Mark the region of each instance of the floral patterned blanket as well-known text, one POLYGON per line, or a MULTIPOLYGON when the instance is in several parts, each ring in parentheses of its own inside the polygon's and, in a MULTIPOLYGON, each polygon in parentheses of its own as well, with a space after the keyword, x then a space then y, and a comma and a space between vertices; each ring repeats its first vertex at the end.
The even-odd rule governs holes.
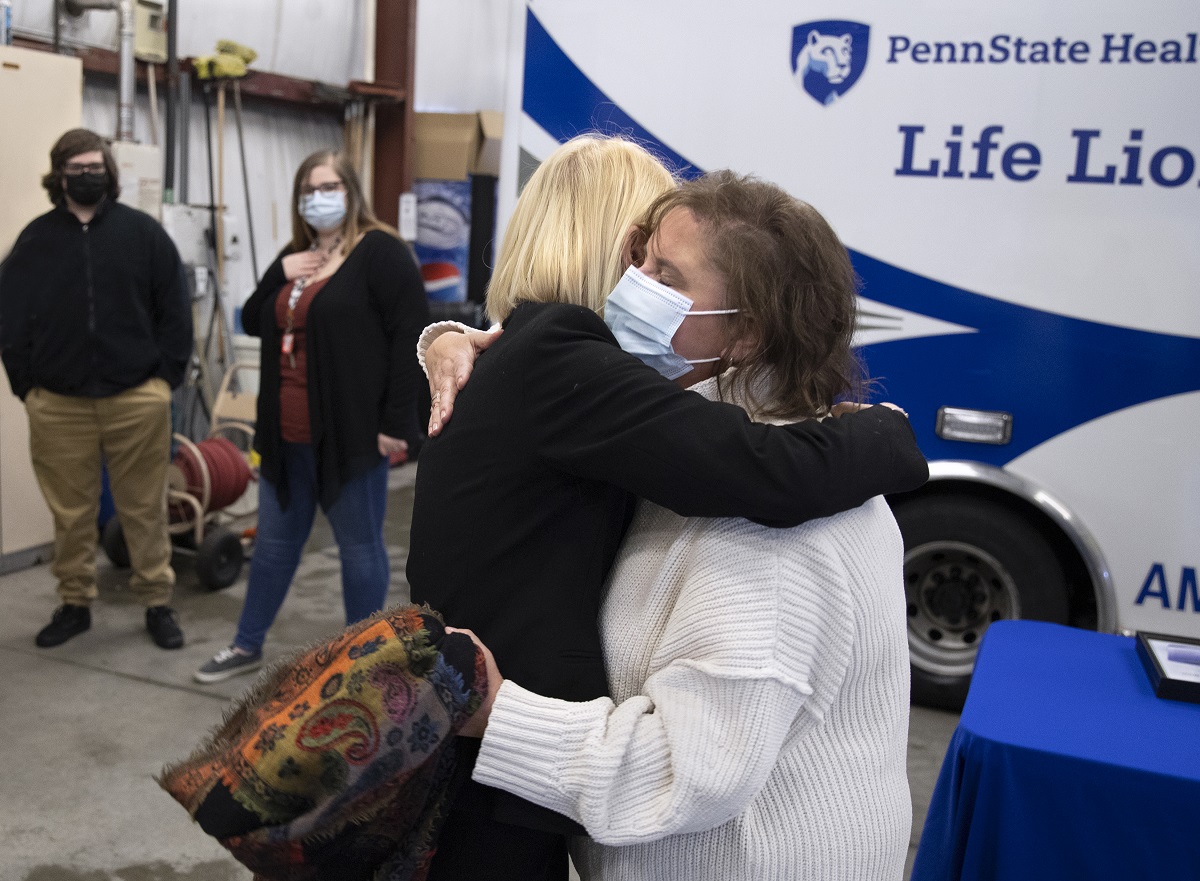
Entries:
POLYGON ((165 768, 157 781, 212 835, 259 878, 268 881, 421 881, 435 852, 437 831, 449 802, 454 759, 452 737, 478 706, 488 687, 482 659, 466 634, 446 633, 438 615, 427 608, 408 606, 386 610, 263 674, 254 689, 229 710, 224 721, 188 759, 165 768))

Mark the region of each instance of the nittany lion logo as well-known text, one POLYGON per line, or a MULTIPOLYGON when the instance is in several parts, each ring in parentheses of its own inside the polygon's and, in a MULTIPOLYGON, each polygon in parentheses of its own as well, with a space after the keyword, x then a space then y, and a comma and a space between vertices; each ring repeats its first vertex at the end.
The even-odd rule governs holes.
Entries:
POLYGON ((794 27, 791 55, 791 65, 797 85, 820 103, 827 106, 846 93, 858 80, 866 65, 869 40, 869 26, 857 22, 825 20, 801 24, 794 27))

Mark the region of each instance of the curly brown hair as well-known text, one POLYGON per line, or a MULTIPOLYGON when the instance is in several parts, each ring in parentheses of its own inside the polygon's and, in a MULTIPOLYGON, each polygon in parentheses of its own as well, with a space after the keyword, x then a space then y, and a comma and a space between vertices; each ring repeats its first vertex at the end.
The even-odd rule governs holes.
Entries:
POLYGON ((738 358, 732 384, 754 414, 767 418, 792 419, 825 415, 838 399, 861 400, 869 386, 861 363, 851 347, 857 308, 857 281, 847 251, 819 211, 771 183, 725 170, 711 172, 659 197, 638 227, 638 238, 646 242, 669 212, 679 208, 690 210, 707 236, 706 247, 709 263, 724 281, 728 307, 740 310, 730 317, 730 344, 723 356, 722 370, 731 363, 730 354, 738 341, 750 341, 749 354, 738 358))
POLYGON ((98 151, 103 154, 103 161, 108 177, 108 198, 113 201, 117 199, 120 192, 118 168, 107 139, 88 129, 78 128, 67 131, 59 138, 50 150, 51 171, 42 177, 42 186, 47 192, 51 202, 58 206, 65 205, 65 197, 63 185, 64 173, 64 166, 74 157, 87 152, 98 151))

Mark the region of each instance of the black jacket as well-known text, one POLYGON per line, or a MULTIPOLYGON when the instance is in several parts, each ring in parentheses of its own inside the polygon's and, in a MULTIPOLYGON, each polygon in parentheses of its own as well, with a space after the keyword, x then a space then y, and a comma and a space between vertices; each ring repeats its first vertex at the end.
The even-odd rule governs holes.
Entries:
POLYGON ((181 383, 192 349, 192 321, 190 301, 178 251, 162 226, 144 212, 105 199, 88 225, 83 224, 65 207, 58 207, 32 221, 22 232, 0 269, 0 348, 13 392, 22 399, 35 385, 60 394, 103 398, 132 388, 157 375, 174 387, 181 383))
POLYGON ((639 495, 686 516, 741 516, 783 527, 850 509, 879 494, 916 489, 927 479, 928 469, 905 417, 882 406, 823 422, 808 421, 781 428, 752 423, 741 408, 684 391, 620 349, 603 321, 586 308, 528 303, 515 309, 498 341, 481 356, 442 434, 425 443, 417 476, 407 573, 414 602, 428 602, 453 626, 473 629, 493 652, 502 675, 540 694, 576 702, 608 694, 597 619, 603 586, 639 495))
MULTIPOLYGON (((310 303, 306 323, 308 397, 312 443, 316 457, 321 505, 332 506, 343 485, 379 464, 378 433, 407 440, 414 448, 420 432, 417 414, 418 391, 424 382, 415 353, 417 337, 430 320, 420 271, 409 249, 398 239, 380 230, 368 232, 310 303)), ((290 246, 281 252, 243 308, 241 321, 246 332, 262 339, 255 447, 262 457, 262 473, 276 486, 285 507, 289 497, 280 454, 280 332, 276 320, 276 301, 286 281, 281 259, 292 252, 290 246)))

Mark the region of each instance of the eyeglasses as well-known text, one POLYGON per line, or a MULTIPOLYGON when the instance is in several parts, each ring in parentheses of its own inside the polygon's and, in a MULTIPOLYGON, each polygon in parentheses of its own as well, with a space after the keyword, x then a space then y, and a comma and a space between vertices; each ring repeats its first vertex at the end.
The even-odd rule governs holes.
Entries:
POLYGON ((97 174, 105 173, 106 169, 105 163, 99 163, 82 164, 72 163, 64 164, 63 171, 67 176, 78 176, 86 173, 97 174))
POLYGON ((344 190, 345 186, 340 180, 335 182, 328 182, 320 184, 314 187, 305 186, 301 188, 300 192, 302 196, 310 195, 315 192, 320 192, 324 194, 329 194, 344 190))

